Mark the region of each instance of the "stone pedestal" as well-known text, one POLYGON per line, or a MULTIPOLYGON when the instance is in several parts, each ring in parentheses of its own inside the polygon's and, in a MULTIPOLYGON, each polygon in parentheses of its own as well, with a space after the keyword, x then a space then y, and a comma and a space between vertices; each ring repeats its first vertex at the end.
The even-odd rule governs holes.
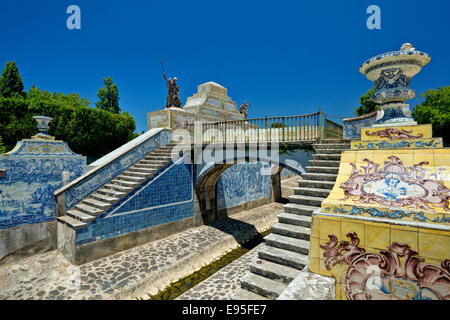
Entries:
POLYGON ((450 300, 450 149, 443 148, 442 138, 432 138, 432 125, 393 126, 385 125, 378 127, 361 128, 361 140, 352 140, 351 149, 342 153, 338 177, 330 194, 313 215, 309 271, 327 276, 336 278, 336 298, 358 300, 380 299, 421 300, 450 300))

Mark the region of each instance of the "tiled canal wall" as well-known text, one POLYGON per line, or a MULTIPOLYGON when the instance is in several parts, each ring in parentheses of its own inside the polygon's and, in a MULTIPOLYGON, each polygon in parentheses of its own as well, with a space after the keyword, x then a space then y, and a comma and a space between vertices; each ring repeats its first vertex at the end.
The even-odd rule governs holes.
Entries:
POLYGON ((86 158, 71 151, 65 142, 52 140, 45 140, 28 139, 18 142, 13 150, 6 154, 0 155, 0 169, 2 173, 0 177, 0 261, 8 256, 13 257, 55 248, 56 244, 56 203, 53 192, 65 184, 83 174, 86 169, 86 158))

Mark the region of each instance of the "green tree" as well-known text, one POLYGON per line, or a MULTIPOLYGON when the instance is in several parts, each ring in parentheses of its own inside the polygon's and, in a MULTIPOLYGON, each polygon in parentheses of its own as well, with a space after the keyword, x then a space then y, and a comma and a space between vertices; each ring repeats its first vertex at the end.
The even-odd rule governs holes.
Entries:
POLYGON ((370 89, 369 89, 365 94, 360 97, 360 103, 361 105, 357 108, 355 110, 355 115, 357 116, 361 116, 367 114, 376 110, 377 108, 377 104, 370 99, 372 95, 375 91, 375 87, 374 87, 370 89))
POLYGON ((24 97, 27 95, 24 91, 24 87, 22 78, 19 72, 15 61, 11 61, 6 63, 0 78, 0 95, 7 98, 14 97, 24 97))
POLYGON ((440 87, 436 90, 431 88, 420 96, 426 99, 420 104, 415 107, 412 113, 414 120, 419 124, 432 124, 433 132, 433 137, 442 137, 444 141, 444 146, 450 146, 450 130, 449 132, 450 124, 450 85, 445 87, 440 87))
POLYGON ((105 87, 100 88, 97 94, 99 101, 95 103, 97 109, 103 110, 118 114, 121 110, 119 106, 119 93, 117 85, 113 83, 112 77, 108 77, 104 79, 104 83, 105 87))
POLYGON ((0 137, 0 154, 3 153, 7 152, 6 151, 6 147, 3 145, 1 135, 0 137))

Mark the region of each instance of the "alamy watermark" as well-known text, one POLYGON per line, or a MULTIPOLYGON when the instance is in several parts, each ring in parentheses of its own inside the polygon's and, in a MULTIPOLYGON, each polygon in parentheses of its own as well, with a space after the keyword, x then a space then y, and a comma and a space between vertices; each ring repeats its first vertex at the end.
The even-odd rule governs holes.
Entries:
POLYGON ((66 25, 69 30, 80 30, 81 28, 81 10, 79 6, 75 5, 71 5, 67 7, 66 13, 71 15, 67 18, 66 23, 66 25))
POLYGON ((371 15, 367 18, 366 25, 369 30, 377 29, 381 29, 381 10, 379 6, 375 5, 371 5, 367 8, 366 13, 371 15))

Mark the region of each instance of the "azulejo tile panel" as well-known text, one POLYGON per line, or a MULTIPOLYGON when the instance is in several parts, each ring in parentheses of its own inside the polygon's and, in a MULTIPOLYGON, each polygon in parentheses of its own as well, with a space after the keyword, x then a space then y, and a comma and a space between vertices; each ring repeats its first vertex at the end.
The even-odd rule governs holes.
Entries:
POLYGON ((403 126, 390 127, 364 128, 361 129, 361 140, 364 141, 376 140, 397 141, 407 140, 422 139, 427 139, 432 138, 432 127, 429 123, 425 125, 403 126))
POLYGON ((366 127, 370 127, 372 125, 376 122, 376 114, 375 112, 373 116, 368 118, 362 119, 355 118, 354 120, 350 119, 345 119, 343 122, 343 135, 344 139, 360 139, 361 137, 361 129, 366 127))
POLYGON ((5 175, 0 180, 0 229, 15 227, 22 225, 50 221, 56 219, 56 201, 52 193, 64 185, 63 172, 67 181, 71 181, 83 174, 86 169, 86 158, 71 151, 65 142, 57 141, 32 140, 21 140, 11 152, 0 156, 0 168, 5 170, 5 175))
POLYGON ((345 218, 340 219, 340 225, 336 226, 336 220, 318 213, 313 215, 313 225, 318 225, 326 230, 321 232, 330 232, 327 240, 311 236, 311 247, 319 247, 319 258, 311 258, 309 267, 310 271, 335 278, 338 284, 337 289, 343 291, 335 296, 339 299, 362 300, 380 299, 389 300, 393 299, 406 300, 450 300, 450 262, 448 254, 450 247, 450 229, 438 230, 430 228, 419 228, 345 218), (364 233, 360 225, 363 225, 364 233))
MULTIPOLYGON (((355 162, 344 163, 341 167, 335 186, 329 196, 322 204, 322 211, 344 214, 369 216, 383 218, 449 224, 448 215, 450 211, 449 205, 450 195, 450 190, 442 179, 448 167, 435 167, 435 154, 422 149, 416 150, 402 150, 397 154, 389 150, 363 151, 356 152, 355 162)), ((446 153, 439 153, 439 158, 450 158, 450 150, 446 153)))
POLYGON ((230 208, 238 205, 260 199, 266 198, 270 196, 270 186, 271 182, 270 175, 263 174, 264 168, 268 169, 269 165, 258 162, 254 163, 243 162, 233 165, 222 173, 217 183, 217 205, 218 209, 230 208))
POLYGON ((150 227, 194 216, 194 199, 192 179, 192 166, 182 163, 173 164, 155 175, 159 176, 128 195, 117 204, 111 208, 84 229, 77 230, 76 237, 76 246, 94 241, 111 238, 119 235, 141 230, 150 227))
POLYGON ((436 148, 442 148, 443 146, 442 138, 428 138, 424 139, 411 139, 399 141, 369 140, 371 141, 359 141, 361 140, 351 142, 351 149, 358 150, 364 150, 395 149, 408 148, 412 149, 423 148, 427 149, 436 148))

